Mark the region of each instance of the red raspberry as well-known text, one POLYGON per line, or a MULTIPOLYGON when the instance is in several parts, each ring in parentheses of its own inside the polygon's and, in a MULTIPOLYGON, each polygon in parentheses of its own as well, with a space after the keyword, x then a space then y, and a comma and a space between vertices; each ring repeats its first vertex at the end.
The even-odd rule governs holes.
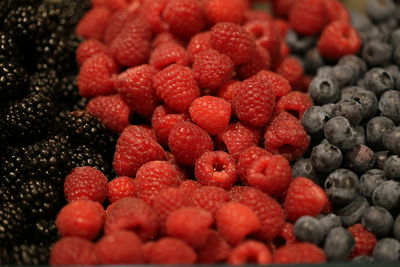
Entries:
POLYGON ((289 20, 292 27, 295 31, 301 34, 306 35, 315 35, 320 33, 324 28, 328 21, 327 14, 325 9, 324 0, 300 0, 295 3, 290 11, 289 20))
POLYGON ((150 239, 156 236, 158 229, 157 216, 151 207, 138 198, 126 197, 115 202, 108 207, 106 211, 107 215, 104 228, 104 231, 106 235, 116 231, 125 230, 129 230, 135 232, 139 236, 141 240, 145 241, 150 239))
POLYGON ((253 264, 272 264, 272 254, 270 250, 267 246, 260 242, 256 241, 249 240, 241 243, 236 247, 232 251, 228 259, 228 264, 236 265, 253 264))
POLYGON ((102 229, 105 217, 105 213, 103 208, 98 202, 94 202, 89 200, 77 200, 69 203, 61 209, 57 216, 55 223, 59 234, 63 237, 72 236, 88 239, 88 240, 92 240, 96 238, 102 229))
POLYGON ((275 96, 273 91, 269 84, 264 83, 252 80, 246 80, 239 85, 234 92, 233 97, 233 105, 236 114, 239 119, 243 122, 255 127, 261 127, 267 123, 271 117, 274 108, 275 102, 275 96))
POLYGON ((197 256, 196 255, 192 248, 182 241, 178 239, 174 238, 165 237, 157 241, 151 250, 149 257, 149 263, 154 264, 195 264, 197 256))
POLYGON ((219 207, 230 200, 227 192, 223 189, 219 187, 213 186, 204 186, 200 188, 199 188, 192 193, 191 198, 191 199, 195 206, 206 210, 212 214, 213 215, 215 215, 219 207))
POLYGON ((52 245, 51 249, 49 262, 51 266, 70 265, 84 265, 82 266, 90 265, 94 265, 98 263, 94 249, 94 245, 88 240, 76 237, 66 237, 61 239, 52 245))
POLYGON ((155 36, 155 37, 152 42, 152 46, 155 48, 156 48, 162 45, 169 43, 183 44, 182 41, 173 36, 171 33, 167 32, 163 32, 155 36))
POLYGON ((374 234, 365 229, 363 225, 361 224, 354 224, 354 225, 350 227, 347 229, 353 236, 355 241, 355 245, 353 249, 352 253, 349 258, 353 258, 360 255, 371 255, 374 248, 377 242, 377 239, 374 234))
POLYGON ((180 45, 174 42, 165 43, 160 45, 155 48, 151 54, 149 63, 156 68, 161 70, 168 66, 172 64, 177 64, 185 66, 189 65, 189 59, 186 50, 180 45))
POLYGON ((269 21, 267 20, 272 20, 272 18, 270 14, 265 12, 264 10, 250 9, 245 12, 245 22, 249 22, 255 20, 264 20, 269 21))
POLYGON ((297 119, 293 116, 286 112, 282 112, 275 116, 266 128, 264 137, 265 141, 265 149, 270 152, 274 154, 280 154, 286 158, 291 161, 296 159, 300 157, 304 154, 308 147, 309 143, 309 138, 306 132, 303 127, 297 119))
POLYGON ((254 80, 265 83, 269 83, 275 95, 278 97, 286 95, 292 90, 291 86, 287 79, 280 75, 276 73, 270 71, 262 70, 252 77, 251 76, 250 80, 254 80))
POLYGON ((139 264, 144 263, 144 255, 141 241, 136 234, 130 231, 117 231, 107 234, 99 240, 95 246, 95 251, 100 264, 107 265, 130 264, 139 264))
POLYGON ((195 56, 201 52, 208 49, 211 49, 211 33, 207 31, 199 33, 192 37, 187 47, 187 49, 189 56, 192 61, 194 60, 195 56))
POLYGON ((249 3, 245 0, 208 0, 205 6, 205 11, 208 21, 214 24, 221 22, 230 22, 234 23, 239 24, 243 21, 245 13, 249 8, 249 3))
POLYGON ((274 256, 274 264, 295 264, 316 263, 322 263, 326 262, 326 258, 323 250, 313 244, 309 243, 296 243, 294 244, 286 245, 276 250, 274 256))
POLYGON ((108 49, 104 44, 97 40, 93 39, 87 39, 79 45, 76 51, 76 59, 77 63, 81 66, 85 61, 95 55, 100 54, 105 54, 109 56, 110 56, 108 49))
POLYGON ((128 2, 125 0, 92 0, 91 2, 93 7, 102 6, 107 7, 110 11, 114 12, 127 7, 128 6, 128 2))
MULTIPOLYGON (((240 81, 236 80, 230 80, 225 83, 219 88, 217 92, 217 96, 226 100, 230 103, 232 103, 233 93, 236 89, 241 83, 240 81)), ((233 106, 232 108, 232 113, 233 111, 233 106)))
POLYGON ((180 189, 186 193, 186 195, 191 195, 198 189, 203 187, 198 181, 190 180, 185 180, 179 185, 179 189, 180 189))
POLYGON ((90 100, 87 105, 86 108, 87 111, 101 120, 107 128, 115 132, 121 133, 129 124, 130 112, 130 108, 125 102, 119 94, 115 95, 105 96, 98 96, 90 100))
POLYGON ((205 244, 200 248, 198 250, 198 263, 203 264, 212 264, 222 262, 227 259, 230 253, 231 249, 229 245, 222 237, 219 232, 213 230, 209 230, 205 244))
POLYGON ((249 78, 257 73, 262 70, 270 69, 271 63, 271 58, 269 52, 263 47, 257 44, 255 53, 252 59, 248 62, 240 66, 237 71, 240 78, 245 79, 249 78))
POLYGON ((258 146, 251 146, 240 154, 237 165, 237 172, 243 183, 247 184, 247 170, 254 161, 259 158, 263 156, 271 156, 272 154, 264 149, 258 146))
POLYGON ((288 17, 290 11, 293 6, 298 0, 280 0, 278 1, 273 1, 273 10, 275 15, 283 17, 288 17))
POLYGON ((229 152, 236 160, 243 151, 251 146, 259 144, 260 138, 260 133, 258 129, 252 128, 241 123, 237 122, 229 125, 227 129, 217 135, 217 139, 222 145, 226 147, 229 152))
POLYGON ((275 29, 279 36, 282 41, 282 39, 284 40, 287 34, 287 33, 290 29, 291 28, 289 24, 286 20, 277 18, 273 20, 273 24, 275 28, 275 29))
POLYGON ((145 163, 154 160, 161 160, 165 157, 165 153, 162 147, 156 142, 145 132, 136 126, 129 126, 122 132, 117 142, 116 149, 114 156, 113 165, 115 171, 117 175, 135 177, 137 169, 145 163))
POLYGON ((257 235, 264 240, 273 240, 281 231, 284 225, 285 221, 284 211, 283 210, 277 201, 268 195, 257 189, 249 187, 238 195, 238 201, 243 204, 251 208, 255 213, 258 217, 261 223, 261 228, 257 235))
POLYGON ((153 129, 150 126, 146 125, 134 125, 138 128, 143 132, 153 139, 155 141, 157 141, 157 139, 153 129))
POLYGON ((188 110, 190 105, 200 94, 200 92, 195 79, 193 73, 191 69, 177 64, 173 64, 159 72, 154 76, 154 86, 155 86, 157 95, 170 107, 175 110, 180 112, 184 112, 188 110))
POLYGON ((235 182, 237 178, 236 163, 233 157, 227 153, 222 151, 210 151, 203 154, 196 160, 195 167, 195 177, 201 184, 205 185, 214 186, 218 186, 227 189, 231 188, 235 182))
POLYGON ((199 3, 195 0, 174 0, 168 2, 162 14, 163 20, 167 23, 169 27, 169 31, 176 36, 181 38, 188 39, 195 34, 199 32, 203 29, 205 25, 204 16, 202 8, 199 3))
POLYGON ((163 32, 168 30, 168 24, 162 20, 161 15, 166 6, 168 2, 168 0, 143 0, 142 3, 140 15, 150 26, 152 32, 157 33, 163 32))
POLYGON ((148 263, 150 258, 151 252, 154 247, 156 243, 155 241, 149 241, 145 243, 142 246, 142 248, 145 260, 145 263, 148 263))
POLYGON ((229 102, 221 98, 216 97, 212 96, 205 96, 197 98, 193 101, 189 109, 190 116, 194 123, 195 123, 203 129, 210 135, 215 135, 221 132, 226 129, 229 123, 231 115, 231 106, 229 102))
POLYGON ((238 202, 240 199, 242 193, 252 187, 246 186, 233 186, 228 192, 229 199, 232 201, 238 202))
POLYGON ((300 83, 297 88, 297 90, 304 92, 307 92, 310 84, 313 79, 313 77, 308 75, 304 75, 300 83))
POLYGON ((245 29, 239 25, 233 23, 227 22, 221 22, 212 27, 211 32, 211 37, 210 39, 212 47, 217 50, 231 58, 231 59, 236 66, 250 61, 253 56, 255 52, 255 43, 253 39, 249 33, 245 29))
POLYGON ((293 180, 290 185, 288 189, 284 203, 284 207, 289 221, 294 222, 299 218, 306 215, 313 216, 319 215, 327 203, 327 197, 325 191, 319 186, 312 181, 306 178, 302 177, 298 177, 293 180))
POLYGON ((293 227, 294 228, 293 224, 286 222, 283 227, 279 235, 275 238, 273 243, 278 247, 282 246, 283 245, 287 245, 292 244, 298 242, 294 233, 293 227))
POLYGON ((107 193, 108 199, 110 203, 114 203, 120 199, 127 197, 136 197, 137 193, 137 188, 136 181, 129 177, 124 176, 116 178, 108 183, 108 191, 107 193))
POLYGON ((96 55, 95 55, 85 61, 81 67, 77 79, 77 86, 78 86, 80 95, 88 98, 100 95, 107 95, 115 93, 114 83, 113 76, 117 71, 118 67, 114 60, 109 56, 105 54, 101 53, 96 55))
POLYGON ((111 44, 112 42, 125 26, 137 16, 139 9, 138 10, 139 5, 132 5, 132 8, 124 9, 118 11, 113 13, 110 18, 105 30, 103 37, 104 42, 107 44, 111 44))
POLYGON ((174 125, 171 130, 168 139, 169 148, 175 157, 177 162, 178 163, 186 165, 193 165, 198 157, 207 151, 213 150, 213 142, 207 132, 202 129, 194 124, 187 122, 181 122, 174 125))
POLYGON ((347 9, 343 3, 337 0, 325 0, 324 2, 327 18, 328 16, 328 21, 331 22, 337 20, 341 20, 349 22, 350 20, 350 14, 349 14, 347 9))
POLYGON ((351 54, 357 54, 361 47, 361 40, 359 35, 356 30, 352 27, 350 23, 343 21, 338 20, 331 23, 325 28, 320 37, 317 44, 319 52, 323 57, 334 60, 337 60, 346 55, 351 54))
POLYGON ((232 77, 234 68, 233 62, 231 60, 227 55, 223 54, 216 50, 212 49, 207 49, 197 54, 193 64, 193 74, 199 85, 202 88, 214 90, 218 89, 223 83, 227 81, 232 77))
POLYGON ((238 244, 249 234, 257 232, 260 228, 260 221, 253 210, 249 207, 240 203, 234 202, 228 202, 221 206, 218 210, 215 217, 218 229, 221 234, 230 244, 234 245, 238 244))
POLYGON ((290 84, 293 88, 297 88, 301 83, 302 79, 304 76, 304 69, 298 59, 289 56, 282 60, 276 70, 276 72, 288 80, 290 84))
POLYGON ((68 202, 71 202, 75 200, 87 199, 101 203, 105 200, 107 192, 107 177, 100 171, 95 168, 86 166, 87 167, 78 167, 74 169, 69 173, 65 179, 64 186, 64 190, 65 196, 68 202))
POLYGON ((292 177, 291 168, 288 160, 280 155, 275 155, 271 156, 263 156, 253 161, 250 166, 247 170, 247 178, 248 184, 263 191, 271 195, 277 196, 285 192, 289 186, 292 177))
POLYGON ((76 33, 77 35, 88 39, 92 39, 101 40, 103 37, 104 32, 110 18, 111 12, 107 8, 103 7, 94 7, 86 13, 82 19, 79 22, 76 28, 76 33))
POLYGON ((168 217, 166 223, 166 231, 169 237, 174 237, 180 239, 184 241, 193 247, 198 248, 204 245, 207 239, 208 230, 213 222, 213 216, 207 211, 203 209, 195 207, 185 207, 172 212, 168 217))
POLYGON ((110 48, 112 53, 118 62, 122 65, 130 67, 136 66, 142 64, 146 62, 150 54, 150 43, 149 41, 151 33, 148 25, 140 19, 135 19, 125 26, 121 31, 114 39, 111 44, 110 48))
POLYGON ((131 68, 118 75, 116 82, 116 88, 118 92, 131 109, 142 115, 148 116, 151 115, 156 107, 157 102, 155 90, 153 86, 153 77, 156 72, 154 68, 146 64, 140 66, 131 68))
POLYGON ((278 101, 276 105, 276 110, 278 113, 284 111, 285 111, 294 115, 297 119, 301 119, 305 111, 307 110, 313 105, 312 100, 309 95, 301 92, 293 91, 291 92, 285 96, 281 97, 278 101))

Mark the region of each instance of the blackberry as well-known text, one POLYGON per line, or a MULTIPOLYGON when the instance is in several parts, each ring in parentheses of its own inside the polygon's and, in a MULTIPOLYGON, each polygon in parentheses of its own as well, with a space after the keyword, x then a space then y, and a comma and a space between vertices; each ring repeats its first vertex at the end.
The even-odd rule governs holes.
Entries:
POLYGON ((72 169, 78 167, 88 166, 95 167, 104 173, 108 178, 111 174, 110 168, 108 164, 103 157, 103 156, 93 149, 85 145, 81 145, 79 146, 75 146, 71 148, 69 152, 70 154, 70 168, 72 169))
POLYGON ((68 111, 75 110, 84 109, 86 105, 87 101, 86 99, 81 97, 77 85, 76 75, 72 74, 70 74, 62 77, 60 81, 59 99, 62 105, 63 109, 68 110, 68 111))
POLYGON ((3 244, 12 244, 12 242, 18 242, 24 234, 24 229, 26 225, 26 218, 24 213, 22 209, 16 203, 8 202, 5 203, 0 203, 0 242, 3 246, 3 244))
POLYGON ((25 70, 18 62, 8 59, 0 59, 0 94, 2 95, 2 99, 6 99, 11 98, 15 99, 23 94, 28 84, 28 76, 25 70))
POLYGON ((22 41, 30 40, 34 40, 35 36, 38 34, 40 29, 43 24, 37 17, 37 7, 33 5, 27 5, 25 6, 20 6, 14 9, 11 9, 9 13, 6 16, 4 20, 4 27, 5 31, 9 33, 14 37, 22 41))
POLYGON ((60 81, 57 74, 54 70, 48 70, 50 71, 38 72, 35 73, 30 76, 30 83, 29 90, 30 92, 34 92, 41 93, 53 99, 58 95, 58 92, 60 81))
MULTIPOLYGON (((8 60, 6 61, 11 61, 15 59, 19 59, 21 57, 21 53, 19 53, 19 47, 15 39, 8 35, 8 34, 4 32, 0 32, 0 59, 1 61, 8 60)), ((0 9, 1 11, 1 6, 0 9)))
POLYGON ((0 184, 4 186, 8 187, 8 189, 14 191, 15 189, 20 187, 23 182, 25 178, 24 171, 26 165, 25 160, 25 147, 7 147, 4 155, 0 162, 0 169, 1 177, 0 184))
POLYGON ((41 241, 45 241, 51 244, 52 243, 57 240, 58 236, 58 233, 56 228, 55 221, 52 219, 47 220, 45 219, 41 219, 31 224, 33 225, 31 229, 33 242, 34 241, 38 242, 41 241))
POLYGON ((5 186, 1 186, 3 187, 0 187, 0 203, 11 202, 15 202, 15 197, 13 193, 9 188, 5 186))
POLYGON ((19 244, 14 246, 10 249, 9 256, 9 260, 11 264, 26 265, 32 265, 47 264, 49 256, 49 247, 38 244, 19 244))

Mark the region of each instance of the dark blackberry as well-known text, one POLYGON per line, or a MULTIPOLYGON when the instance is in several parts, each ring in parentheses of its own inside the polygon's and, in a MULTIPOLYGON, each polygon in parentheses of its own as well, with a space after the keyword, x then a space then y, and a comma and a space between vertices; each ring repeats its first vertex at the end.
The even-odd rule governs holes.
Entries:
POLYGON ((58 96, 58 92, 60 81, 57 74, 54 70, 48 70, 50 71, 38 72, 35 73, 30 76, 30 82, 29 91, 32 92, 42 93, 43 94, 54 99, 54 98, 58 96))
MULTIPOLYGON (((20 59, 21 55, 21 53, 19 53, 19 47, 15 39, 8 35, 8 34, 4 32, 0 32, 0 60, 2 61, 7 60, 9 61, 13 59, 20 59)), ((1 11, 1 6, 0 9, 1 11)))
POLYGON ((85 166, 90 166, 95 167, 101 171, 108 177, 112 174, 108 165, 108 164, 103 157, 103 156, 93 149, 85 145, 79 145, 81 146, 76 146, 70 149, 70 163, 71 169, 73 168, 85 166))
POLYGON ((4 27, 5 31, 9 33, 14 37, 22 41, 30 40, 34 40, 36 35, 40 32, 41 25, 43 25, 43 23, 37 19, 37 7, 33 5, 27 5, 25 6, 20 6, 14 9, 11 9, 6 16, 4 20, 4 27))
POLYGON ((44 241, 50 243, 50 244, 57 240, 58 236, 58 233, 55 225, 55 221, 52 219, 47 220, 41 219, 32 224, 32 229, 31 227, 32 235, 32 239, 37 242, 44 241))
POLYGON ((4 186, 8 187, 9 190, 13 191, 17 188, 19 188, 25 179, 24 170, 26 165, 25 160, 25 147, 7 147, 3 157, 0 162, 0 170, 1 176, 0 184, 4 186))
POLYGON ((86 105, 87 101, 87 99, 80 96, 78 87, 77 86, 76 75, 72 74, 68 75, 66 75, 61 78, 60 83, 60 88, 59 99, 63 107, 63 109, 71 111, 74 110, 84 109, 86 105))
POLYGON ((32 265, 47 264, 49 256, 49 248, 47 245, 35 244, 19 244, 13 246, 10 250, 9 255, 9 259, 11 264, 26 265, 32 265))
POLYGON ((0 244, 12 244, 12 242, 18 242, 24 235, 24 230, 26 226, 26 218, 24 213, 22 209, 15 203, 9 202, 4 203, 0 203, 0 244))
POLYGON ((28 76, 25 70, 18 62, 11 60, 8 58, 4 60, 0 59, 0 93, 3 99, 7 99, 12 98, 14 99, 22 95, 26 89, 28 84, 28 76))
POLYGON ((15 202, 15 196, 12 191, 8 187, 4 186, 3 186, 1 187, 0 188, 0 203, 11 202, 15 202))

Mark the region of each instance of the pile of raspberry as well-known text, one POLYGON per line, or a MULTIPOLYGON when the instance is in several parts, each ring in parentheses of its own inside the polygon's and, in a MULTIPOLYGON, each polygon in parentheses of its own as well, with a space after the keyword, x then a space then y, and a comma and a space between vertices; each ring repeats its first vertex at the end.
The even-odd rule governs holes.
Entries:
MULTIPOLYGON (((86 39, 77 49, 76 58, 80 68, 77 83, 81 96, 89 99, 86 110, 101 120, 107 128, 119 134, 112 165, 117 177, 107 177, 95 167, 77 167, 65 178, 64 191, 68 203, 58 214, 56 225, 61 239, 52 246, 50 264, 56 265, 129 264, 162 264, 227 263, 231 264, 318 263, 328 260, 322 248, 311 242, 304 242, 295 235, 294 223, 304 216, 315 216, 331 212, 331 205, 324 190, 307 177, 293 177, 290 165, 307 151, 310 139, 300 122, 304 112, 314 104, 307 92, 311 77, 307 75, 300 60, 292 55, 285 37, 290 28, 299 34, 318 36, 318 52, 328 60, 336 60, 345 55, 358 52, 361 42, 356 31, 352 28, 347 11, 338 0, 269 1, 277 18, 253 8, 253 2, 245 0, 92 0, 92 8, 82 19, 76 29, 77 34, 86 39)), ((322 231, 327 232, 335 225, 327 225, 322 231)))

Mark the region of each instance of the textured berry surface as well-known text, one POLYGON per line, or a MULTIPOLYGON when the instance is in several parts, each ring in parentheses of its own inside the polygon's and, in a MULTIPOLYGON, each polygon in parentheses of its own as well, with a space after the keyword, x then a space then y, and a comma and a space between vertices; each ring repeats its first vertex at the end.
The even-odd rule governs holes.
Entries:
POLYGON ((208 19, 211 23, 228 22, 239 24, 243 21, 245 15, 245 11, 248 9, 248 5, 247 1, 241 0, 235 0, 231 1, 227 0, 211 0, 209 1, 205 1, 205 13, 208 19))
POLYGON ((256 160, 261 157, 266 156, 271 156, 271 153, 262 148, 258 146, 251 146, 240 154, 237 164, 237 169, 238 175, 242 181, 242 182, 247 183, 247 171, 251 164, 256 160))
POLYGON ((87 240, 76 237, 66 237, 56 242, 53 246, 51 251, 50 260, 50 264, 54 266, 63 265, 92 265, 97 264, 97 258, 94 251, 94 244, 93 244, 87 240))
POLYGON ((323 250, 315 245, 308 243, 296 243, 294 244, 286 245, 276 250, 274 256, 274 263, 281 264, 289 264, 322 263, 326 262, 326 258, 323 250))
POLYGON ((203 209, 208 211, 212 214, 215 215, 220 206, 225 203, 229 201, 229 197, 227 192, 223 189, 219 187, 213 186, 202 186, 194 191, 191 196, 191 200, 195 206, 203 209))
POLYGON ((351 257, 356 257, 360 255, 371 255, 374 248, 377 242, 377 240, 375 236, 370 232, 365 229, 361 224, 356 224, 348 228, 348 230, 353 236, 355 241, 355 245, 352 252, 351 257))
POLYGON ((228 263, 235 265, 240 265, 248 263, 264 264, 268 264, 272 263, 272 255, 270 249, 261 242, 253 241, 245 241, 240 244, 232 250, 230 256, 229 254, 228 263))
POLYGON ((108 199, 110 203, 116 202, 118 200, 127 197, 135 197, 137 193, 137 187, 136 182, 134 179, 124 176, 126 177, 119 177, 114 179, 108 183, 107 196, 108 199))
POLYGON ((276 97, 278 97, 286 95, 290 92, 292 88, 287 79, 280 75, 274 72, 263 70, 262 70, 252 77, 249 79, 253 80, 257 80, 264 83, 270 83, 270 86, 275 94, 276 97))
POLYGON ((321 32, 325 26, 327 22, 327 17, 324 2, 323 0, 301 0, 297 1, 293 1, 295 2, 292 8, 291 8, 289 17, 290 23, 294 30, 301 34, 308 35, 312 35, 317 34, 321 32))
POLYGON ((180 240, 175 238, 166 237, 161 239, 155 244, 151 250, 149 257, 149 262, 153 264, 193 264, 196 262, 197 256, 193 249, 188 245, 184 242, 180 240))

